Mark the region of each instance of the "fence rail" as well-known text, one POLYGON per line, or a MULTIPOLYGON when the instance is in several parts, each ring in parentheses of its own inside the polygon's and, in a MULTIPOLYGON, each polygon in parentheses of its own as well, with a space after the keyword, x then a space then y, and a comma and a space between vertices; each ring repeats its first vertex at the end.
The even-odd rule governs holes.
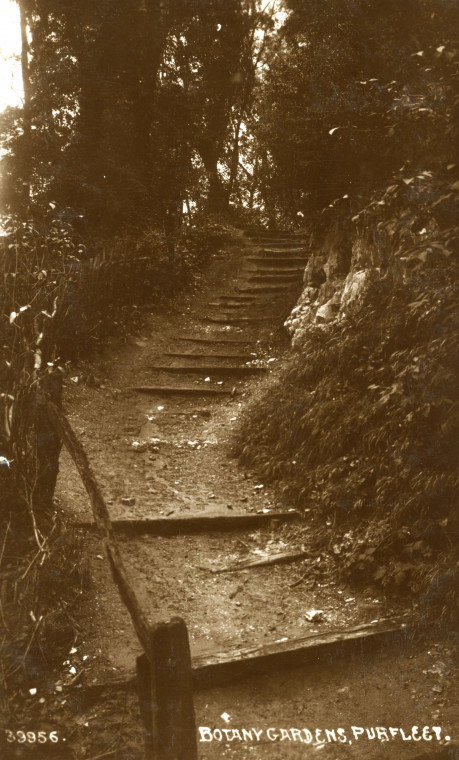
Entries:
POLYGON ((100 533, 118 592, 130 615, 144 654, 137 658, 136 666, 140 708, 144 726, 146 760, 197 760, 197 744, 194 714, 192 672, 188 633, 185 622, 179 617, 151 625, 148 620, 129 581, 114 535, 108 508, 84 450, 63 412, 53 402, 48 402, 47 407, 49 418, 54 429, 61 438, 77 468, 90 499, 95 522, 100 533))

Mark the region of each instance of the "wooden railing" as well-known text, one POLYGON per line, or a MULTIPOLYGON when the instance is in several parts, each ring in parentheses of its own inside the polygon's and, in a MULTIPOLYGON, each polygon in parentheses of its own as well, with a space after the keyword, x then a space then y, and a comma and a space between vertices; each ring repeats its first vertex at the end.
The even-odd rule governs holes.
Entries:
POLYGON ((137 659, 136 666, 140 711, 144 728, 146 760, 197 760, 197 744, 194 711, 191 660, 188 634, 185 622, 177 617, 151 625, 131 585, 115 539, 108 508, 84 450, 62 410, 49 400, 47 410, 51 424, 63 442, 77 468, 90 499, 95 523, 99 531, 119 594, 129 613, 144 653, 137 659))

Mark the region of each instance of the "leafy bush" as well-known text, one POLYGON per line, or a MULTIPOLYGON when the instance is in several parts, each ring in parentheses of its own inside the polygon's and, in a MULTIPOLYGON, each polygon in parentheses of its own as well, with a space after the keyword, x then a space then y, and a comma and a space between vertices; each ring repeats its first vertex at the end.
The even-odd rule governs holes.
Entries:
POLYGON ((297 213, 308 218, 311 213, 319 212, 344 195, 356 210, 401 166, 406 173, 404 177, 416 176, 418 168, 436 170, 442 164, 456 164, 458 129, 458 45, 450 32, 459 22, 458 3, 434 0, 374 1, 311 0, 307 3, 287 0, 288 10, 281 33, 274 38, 272 52, 257 107, 257 119, 253 126, 258 156, 265 156, 266 167, 260 178, 268 187, 264 190, 278 218, 298 221, 297 213))
MULTIPOLYGON (((232 234, 230 228, 208 218, 197 219, 194 225, 172 239, 156 229, 148 229, 138 238, 126 235, 103 241, 84 241, 73 226, 74 216, 70 209, 59 209, 52 203, 43 216, 23 221, 14 216, 3 217, 4 238, 0 241, 0 266, 3 276, 0 292, 0 312, 2 343, 2 361, 0 366, 0 454, 6 462, 0 468, 0 483, 3 495, 2 515, 14 514, 20 521, 24 508, 29 512, 28 526, 32 527, 35 507, 45 491, 44 483, 37 481, 37 462, 40 457, 36 422, 43 385, 63 362, 83 357, 109 334, 118 334, 134 323, 142 303, 158 304, 187 286, 194 275, 232 234), (11 469, 6 463, 15 460, 11 469)), ((47 511, 51 509, 53 484, 46 491, 47 511)))
POLYGON ((3 275, 0 290, 0 310, 2 349, 2 360, 0 366, 0 453, 7 461, 11 458, 15 464, 10 468, 4 462, 0 473, 3 496, 1 515, 5 522, 9 519, 34 532, 38 542, 40 518, 50 511, 53 486, 53 474, 57 475, 57 441, 44 438, 46 424, 43 414, 45 384, 50 384, 57 356, 57 323, 62 317, 62 306, 69 277, 69 262, 78 255, 80 244, 79 237, 69 223, 51 210, 41 219, 21 221, 12 216, 3 219, 5 234, 0 245, 0 267, 3 275), (38 511, 37 523, 34 509, 38 511))
POLYGON ((457 501, 457 441, 459 430, 458 366, 459 362, 456 270, 453 265, 421 271, 401 281, 392 272, 369 289, 363 301, 342 320, 331 326, 313 325, 306 334, 300 354, 295 356, 261 398, 252 405, 236 435, 234 452, 267 480, 280 483, 287 498, 300 509, 310 509, 317 519, 321 539, 339 559, 340 571, 347 576, 424 594, 446 614, 445 577, 451 578, 458 555, 453 539, 458 530, 457 501))
POLYGON ((221 218, 200 213, 193 219, 193 223, 183 233, 179 238, 179 250, 183 251, 182 257, 186 266, 191 270, 201 267, 208 262, 211 256, 221 249, 224 244, 238 241, 237 232, 225 217, 221 218))

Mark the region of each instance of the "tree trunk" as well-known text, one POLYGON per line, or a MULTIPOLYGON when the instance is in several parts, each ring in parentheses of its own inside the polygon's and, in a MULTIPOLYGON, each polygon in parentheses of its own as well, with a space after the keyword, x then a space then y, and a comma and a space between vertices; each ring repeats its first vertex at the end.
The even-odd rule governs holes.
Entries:
POLYGON ((239 155, 240 153, 239 148, 240 132, 242 121, 242 114, 240 114, 235 127, 234 134, 233 147, 231 159, 231 163, 230 176, 228 190, 228 198, 230 199, 236 183, 239 166, 239 155))
POLYGON ((207 173, 209 184, 207 202, 207 212, 212 213, 221 213, 227 210, 229 202, 228 188, 224 183, 219 173, 218 164, 223 151, 222 147, 227 126, 227 117, 224 97, 215 98, 213 112, 209 115, 206 131, 199 144, 198 149, 207 173))
POLYGON ((209 172, 209 189, 207 201, 207 206, 209 213, 222 213, 228 209, 229 201, 228 191, 219 175, 217 165, 209 172))
POLYGON ((22 170, 20 178, 22 185, 20 193, 21 202, 27 212, 29 208, 31 191, 30 185, 32 168, 31 166, 32 158, 31 133, 31 88, 29 66, 29 45, 27 35, 27 17, 23 2, 19 2, 20 18, 21 44, 21 66, 24 96, 23 101, 23 113, 22 117, 23 135, 23 152, 22 170))
POLYGON ((139 0, 136 19, 135 38, 137 40, 135 82, 133 90, 133 111, 135 126, 136 155, 140 177, 145 189, 146 198, 148 197, 152 184, 151 148, 151 127, 155 110, 158 80, 158 74, 162 59, 164 42, 167 34, 168 27, 166 6, 158 0, 139 0))
POLYGON ((82 51, 80 62, 81 92, 79 101, 80 113, 81 150, 80 160, 86 187, 81 189, 84 194, 84 198, 78 198, 79 189, 75 188, 78 197, 74 201, 78 205, 82 200, 88 211, 88 221, 91 226, 102 220, 104 216, 104 210, 101 206, 101 189, 104 173, 103 167, 104 159, 101 148, 103 125, 102 73, 97 61, 87 48, 82 51))

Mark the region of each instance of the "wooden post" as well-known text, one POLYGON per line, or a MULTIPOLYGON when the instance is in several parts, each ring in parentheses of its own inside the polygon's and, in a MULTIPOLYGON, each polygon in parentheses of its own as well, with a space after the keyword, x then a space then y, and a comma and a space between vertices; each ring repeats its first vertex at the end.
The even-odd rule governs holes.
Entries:
POLYGON ((160 760, 197 760, 197 745, 193 698, 192 671, 188 634, 185 622, 177 617, 156 626, 153 632, 153 643, 156 660, 155 669, 155 686, 157 698, 157 715, 159 756, 160 760))
POLYGON ((197 743, 194 711, 191 660, 187 628, 185 622, 180 618, 173 618, 169 622, 156 624, 151 631, 151 646, 147 656, 142 654, 137 660, 137 670, 140 708, 144 724, 145 738, 145 760, 197 760, 197 743))
POLYGON ((37 461, 37 479, 34 497, 34 505, 37 509, 37 518, 41 528, 46 527, 47 521, 52 515, 53 511, 52 504, 55 487, 59 470, 59 458, 61 446, 60 436, 55 431, 49 419, 47 411, 47 403, 50 398, 59 408, 62 400, 62 375, 56 371, 42 376, 36 386, 35 403, 36 403, 35 420, 36 453, 37 461))
POLYGON ((137 680, 137 685, 140 711, 144 730, 145 752, 145 760, 156 760, 158 755, 157 738, 154 734, 152 688, 151 670, 150 661, 145 653, 136 658, 137 680))

